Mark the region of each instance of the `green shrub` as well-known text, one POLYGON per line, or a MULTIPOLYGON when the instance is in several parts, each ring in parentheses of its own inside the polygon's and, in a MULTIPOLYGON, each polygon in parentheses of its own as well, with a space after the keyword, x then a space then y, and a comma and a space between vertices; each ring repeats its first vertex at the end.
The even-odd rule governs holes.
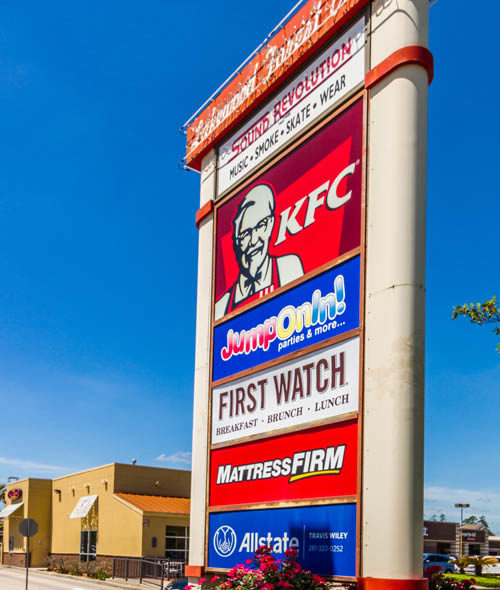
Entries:
POLYGON ((85 568, 83 563, 74 559, 70 559, 65 562, 64 566, 68 573, 71 575, 81 576, 85 572, 85 568))
MULTIPOLYGON (((500 578, 493 576, 479 576, 473 578, 473 583, 478 586, 484 587, 495 588, 500 588, 500 578)), ((464 579, 468 579, 468 576, 457 574, 444 574, 444 579, 451 580, 457 583, 461 583, 464 579)))
POLYGON ((78 560, 73 558, 53 557, 48 557, 45 562, 49 571, 54 571, 58 573, 79 576, 85 575, 91 577, 98 577, 98 579, 105 579, 111 576, 112 569, 110 564, 93 561, 87 562, 78 560))
POLYGON ((109 577, 110 577, 108 573, 105 571, 99 571, 92 574, 92 576, 93 578, 101 580, 105 580, 109 577))
POLYGON ((93 561, 87 563, 87 576, 97 579, 104 580, 111 576, 112 572, 112 567, 110 563, 104 562, 93 561))

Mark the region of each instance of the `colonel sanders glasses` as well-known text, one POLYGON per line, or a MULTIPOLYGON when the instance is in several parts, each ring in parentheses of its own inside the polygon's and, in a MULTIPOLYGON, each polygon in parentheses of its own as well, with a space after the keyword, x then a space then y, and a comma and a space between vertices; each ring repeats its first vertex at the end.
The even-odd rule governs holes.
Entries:
POLYGON ((245 250, 247 249, 252 240, 253 234, 255 231, 257 238, 263 238, 269 226, 273 219, 273 216, 269 215, 261 220, 255 226, 248 228, 241 232, 236 237, 236 241, 240 249, 245 250))

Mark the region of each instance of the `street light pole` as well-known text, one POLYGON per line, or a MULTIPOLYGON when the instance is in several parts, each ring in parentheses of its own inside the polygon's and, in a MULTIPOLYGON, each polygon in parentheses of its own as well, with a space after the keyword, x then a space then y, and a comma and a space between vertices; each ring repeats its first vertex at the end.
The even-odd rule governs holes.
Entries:
POLYGON ((462 551, 463 537, 462 533, 463 519, 463 509, 466 508, 470 507, 470 504, 463 503, 459 503, 454 505, 456 506, 454 507, 462 509, 461 510, 460 528, 459 531, 460 536, 459 541, 459 553, 460 553, 459 557, 462 557, 462 551))

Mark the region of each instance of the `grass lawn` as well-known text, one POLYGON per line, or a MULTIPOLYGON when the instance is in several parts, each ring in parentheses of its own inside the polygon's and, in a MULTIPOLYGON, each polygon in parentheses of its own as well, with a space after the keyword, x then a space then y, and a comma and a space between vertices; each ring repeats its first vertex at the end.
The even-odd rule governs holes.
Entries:
POLYGON ((500 578, 469 575, 451 574, 445 574, 444 577, 448 579, 452 579, 459 582, 473 578, 476 586, 480 586, 492 588, 500 588, 500 578))

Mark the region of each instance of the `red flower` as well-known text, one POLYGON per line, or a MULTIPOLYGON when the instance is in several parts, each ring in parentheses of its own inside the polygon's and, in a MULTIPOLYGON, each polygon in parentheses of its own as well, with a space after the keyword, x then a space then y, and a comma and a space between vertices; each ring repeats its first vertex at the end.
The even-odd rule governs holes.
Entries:
POLYGON ((220 579, 220 577, 216 575, 215 574, 211 580, 212 584, 213 583, 220 579))
POLYGON ((434 565, 429 567, 424 571, 424 577, 429 579, 432 575, 436 574, 442 570, 442 567, 438 565, 434 565))

